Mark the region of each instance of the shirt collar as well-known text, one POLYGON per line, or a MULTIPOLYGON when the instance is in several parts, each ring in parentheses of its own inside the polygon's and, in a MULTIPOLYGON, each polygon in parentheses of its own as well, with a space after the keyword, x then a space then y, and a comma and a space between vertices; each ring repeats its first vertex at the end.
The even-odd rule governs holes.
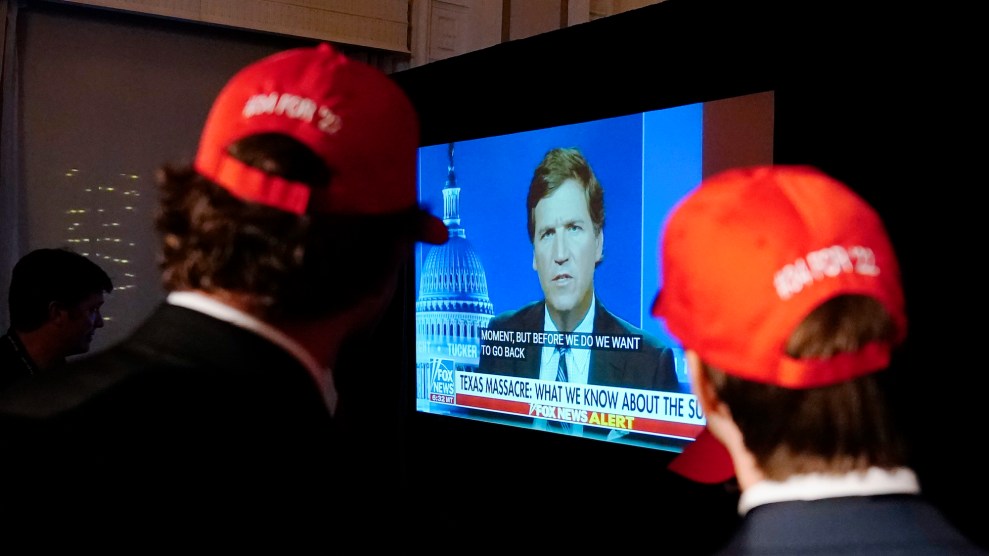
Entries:
POLYGON ((302 345, 276 328, 242 311, 199 292, 186 291, 170 292, 166 299, 168 304, 184 307, 216 318, 253 332, 288 351, 294 357, 308 370, 322 390, 324 398, 331 414, 335 413, 337 402, 337 394, 332 376, 302 345))
POLYGON ((38 374, 40 370, 37 365, 31 357, 15 330, 11 326, 4 337, 0 337, 0 340, 6 339, 10 343, 15 354, 17 354, 23 366, 24 374, 28 376, 38 374))
POLYGON ((838 475, 827 475, 819 473, 796 475, 782 481, 761 480, 742 492, 738 505, 738 513, 744 515, 755 506, 775 502, 799 500, 815 500, 835 497, 880 495, 885 494, 916 494, 920 492, 918 480, 914 472, 907 468, 883 469, 876 467, 871 467, 865 471, 852 472, 838 475))

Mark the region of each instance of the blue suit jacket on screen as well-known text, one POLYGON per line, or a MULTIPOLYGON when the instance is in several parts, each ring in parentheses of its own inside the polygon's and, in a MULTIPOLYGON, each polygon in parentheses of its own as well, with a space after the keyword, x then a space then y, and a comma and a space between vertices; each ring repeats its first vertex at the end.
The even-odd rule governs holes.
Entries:
MULTIPOLYGON (((597 349, 592 350, 588 378, 588 384, 616 387, 670 391, 677 392, 682 390, 676 372, 673 350, 645 331, 632 325, 608 311, 598 299, 595 306, 594 334, 609 335, 641 336, 641 349, 637 351, 597 349)), ((541 360, 541 346, 528 345, 525 359, 503 357, 485 356, 482 349, 478 372, 505 375, 538 380, 541 360)), ((527 331, 544 331, 545 301, 536 301, 516 310, 500 314, 490 321, 488 328, 494 330, 527 331)))

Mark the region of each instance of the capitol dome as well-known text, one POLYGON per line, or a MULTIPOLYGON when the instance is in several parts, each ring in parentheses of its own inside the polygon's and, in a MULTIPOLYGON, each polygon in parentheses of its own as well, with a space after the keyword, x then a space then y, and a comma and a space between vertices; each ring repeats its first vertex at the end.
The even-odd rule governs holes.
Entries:
POLYGON ((417 383, 423 386, 417 397, 424 398, 431 393, 429 385, 434 382, 428 375, 436 369, 475 371, 479 362, 480 330, 486 326, 494 315, 493 306, 490 300, 483 263, 469 241, 459 213, 459 199, 461 191, 456 181, 453 159, 453 144, 449 144, 448 176, 443 189, 443 219, 449 230, 449 239, 445 244, 432 246, 426 256, 421 268, 415 308, 416 322, 416 359, 421 378, 417 383))
POLYGON ((451 234, 447 243, 432 247, 423 263, 416 306, 417 312, 428 311, 464 311, 493 315, 493 307, 488 295, 488 289, 483 265, 470 243, 463 235, 451 234))

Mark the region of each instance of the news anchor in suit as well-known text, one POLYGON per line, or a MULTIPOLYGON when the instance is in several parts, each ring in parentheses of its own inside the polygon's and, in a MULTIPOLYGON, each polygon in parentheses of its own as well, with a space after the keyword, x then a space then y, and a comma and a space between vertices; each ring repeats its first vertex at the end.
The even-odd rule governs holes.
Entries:
MULTIPOLYGON (((524 358, 517 350, 511 357, 499 356, 488 341, 483 340, 478 372, 549 381, 560 380, 572 383, 680 392, 673 351, 655 338, 608 311, 594 291, 594 271, 603 258, 605 210, 603 189, 586 158, 577 148, 555 148, 547 152, 533 174, 527 196, 527 216, 528 232, 533 248, 533 268, 537 274, 545 299, 496 316, 488 325, 488 330, 519 332, 547 333, 551 337, 558 333, 590 334, 593 339, 603 335, 635 338, 635 349, 611 349, 574 346, 563 350, 541 343, 524 343, 524 358)), ((587 435, 597 427, 574 427, 571 432, 587 435)), ((614 438, 618 431, 601 430, 614 438)))

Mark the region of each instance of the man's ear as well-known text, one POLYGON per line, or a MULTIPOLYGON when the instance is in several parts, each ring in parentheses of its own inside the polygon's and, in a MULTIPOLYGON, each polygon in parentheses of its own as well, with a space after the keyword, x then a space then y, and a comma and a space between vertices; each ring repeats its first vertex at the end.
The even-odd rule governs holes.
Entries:
POLYGON ((691 388, 692 391, 699 401, 706 416, 710 414, 719 406, 720 401, 715 391, 702 367, 703 364, 697 352, 687 349, 685 353, 691 388))
POLYGON ((48 317, 47 321, 53 323, 58 323, 64 320, 67 316, 67 310, 59 303, 55 301, 51 301, 48 305, 48 317))

